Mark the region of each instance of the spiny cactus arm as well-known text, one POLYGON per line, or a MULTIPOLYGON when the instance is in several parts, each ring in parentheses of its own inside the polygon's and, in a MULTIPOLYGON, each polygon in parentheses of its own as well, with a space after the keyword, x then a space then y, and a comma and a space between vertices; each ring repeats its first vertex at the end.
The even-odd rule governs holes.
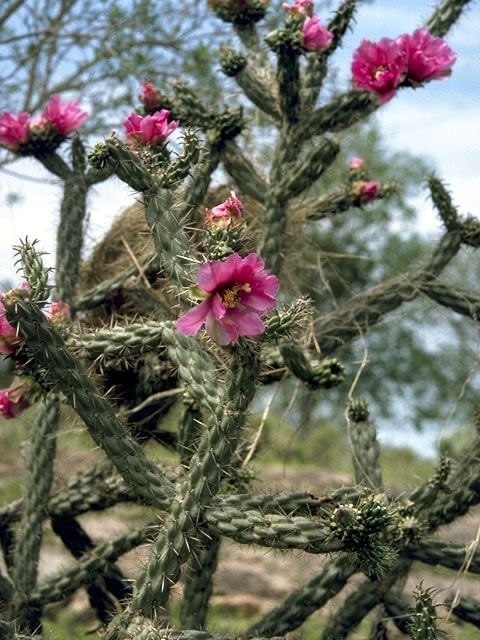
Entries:
MULTIPOLYGON (((119 568, 113 565, 106 566, 100 580, 96 579, 92 580, 90 584, 85 585, 91 606, 95 610, 97 618, 105 625, 110 621, 116 610, 115 603, 110 593, 119 601, 123 601, 131 595, 131 588, 130 583, 122 573, 119 568)), ((69 515, 51 517, 51 523, 52 529, 75 559, 79 559, 86 553, 93 550, 95 545, 89 536, 77 520, 69 515)))
POLYGON ((438 37, 442 37, 446 35, 451 27, 456 23, 466 6, 471 3, 471 0, 443 0, 436 8, 427 22, 426 21, 425 27, 431 34, 438 37))
POLYGON ((332 353, 341 346, 355 339, 360 335, 365 334, 386 315, 399 307, 405 302, 415 299, 419 294, 421 284, 431 280, 440 273, 457 254, 461 243, 460 234, 456 232, 447 232, 440 241, 424 269, 407 273, 399 277, 395 277, 357 295, 337 310, 321 319, 316 326, 316 336, 323 354, 328 355, 332 353))
POLYGON ((72 162, 73 170, 71 174, 64 182, 64 189, 60 212, 60 219, 57 230, 56 255, 55 298, 71 305, 78 280, 81 253, 84 237, 83 226, 86 213, 86 202, 88 190, 88 185, 85 179, 85 165, 86 159, 85 150, 79 138, 75 137, 72 143, 72 162))
POLYGON ((288 173, 284 175, 278 187, 280 193, 285 194, 286 198, 290 199, 298 196, 313 185, 330 166, 334 161, 340 150, 339 144, 334 139, 325 139, 322 143, 317 145, 310 151, 294 166, 290 167, 288 173))
POLYGON ((295 377, 299 379, 312 389, 326 388, 330 388, 339 384, 344 381, 344 368, 336 359, 332 358, 322 360, 318 362, 314 362, 310 360, 305 353, 293 344, 286 344, 281 347, 281 354, 285 364, 295 377))
POLYGON ((377 437, 377 431, 375 425, 370 418, 367 404, 365 401, 352 399, 347 410, 347 415, 349 427, 349 436, 352 447, 352 456, 356 482, 374 488, 379 488, 382 484, 382 478, 381 469, 379 461, 380 449, 377 437))
POLYGON ((35 154, 35 158, 50 172, 62 180, 66 180, 72 175, 72 171, 65 161, 55 152, 48 152, 46 153, 41 153, 35 154))
POLYGON ((449 458, 441 457, 433 475, 425 482, 415 488, 409 495, 409 499, 415 506, 415 512, 418 514, 424 514, 426 509, 433 507, 436 501, 443 492, 449 492, 449 490, 447 482, 451 473, 451 462, 449 458))
MULTIPOLYGON (((110 297, 122 289, 129 279, 139 274, 138 265, 134 264, 117 275, 98 284, 77 297, 72 306, 76 311, 85 310, 97 307, 110 297)), ((156 273, 160 270, 160 265, 157 256, 152 254, 144 257, 140 257, 138 261, 144 275, 149 275, 156 273)))
POLYGON ((277 64, 276 77, 278 89, 278 98, 282 120, 286 126, 291 125, 297 122, 300 114, 300 65, 299 60, 301 49, 288 46, 283 46, 280 42, 277 51, 277 64))
POLYGON ((399 593, 388 592, 385 596, 385 606, 386 610, 399 630, 407 635, 414 640, 440 640, 446 637, 444 632, 439 630, 437 624, 438 617, 436 611, 432 598, 432 590, 422 588, 420 584, 415 590, 413 594, 414 598, 414 604, 410 605, 399 593))
MULTIPOLYGON (((362 203, 357 195, 353 194, 351 190, 337 190, 322 198, 310 198, 302 200, 299 204, 299 208, 304 211, 306 220, 311 221, 318 221, 347 211, 352 208, 363 208, 367 203, 362 203)), ((388 198, 398 192, 398 185, 394 183, 386 183, 380 185, 375 200, 384 199, 388 198)))
POLYGON ((220 50, 220 63, 223 71, 228 77, 233 77, 238 85, 253 104, 259 108, 264 113, 278 122, 281 118, 276 101, 271 91, 260 79, 248 59, 238 52, 229 47, 222 47, 220 50))
POLYGON ((288 633, 300 627, 310 615, 322 607, 342 590, 348 580, 356 571, 355 566, 347 560, 345 556, 341 555, 328 562, 319 574, 315 575, 312 579, 299 589, 291 593, 280 606, 272 610, 258 622, 248 628, 245 634, 249 638, 264 634, 269 637, 276 634, 288 633))
POLYGON ((29 605, 40 606, 60 601, 74 593, 78 589, 87 585, 98 576, 104 573, 117 559, 131 550, 151 540, 153 528, 158 523, 150 523, 142 527, 118 536, 110 541, 98 545, 91 551, 82 556, 78 562, 39 584, 31 594, 29 600, 29 605))
POLYGON ((433 538, 426 538, 412 546, 407 546, 404 552, 407 557, 431 565, 437 565, 460 571, 467 571, 471 573, 480 573, 480 550, 476 550, 473 546, 457 545, 433 538))
POLYGON ((213 576, 216 570, 218 562, 218 556, 221 540, 219 536, 209 535, 195 550, 190 560, 189 566, 184 578, 185 583, 182 603, 180 611, 180 624, 185 629, 203 629, 205 626, 209 602, 213 589, 213 576))
POLYGON ((453 601, 452 613, 457 617, 466 622, 480 628, 480 601, 471 597, 464 596, 453 601))
POLYGON ((221 159, 225 169, 238 186, 241 192, 251 197, 258 202, 263 203, 265 199, 265 193, 267 189, 266 183, 258 174, 255 168, 249 159, 245 156, 243 152, 235 141, 230 140, 225 143, 222 149, 221 159))
POLYGON ((460 228, 461 221, 457 210, 453 203, 451 195, 446 188, 442 181, 433 175, 428 178, 428 185, 433 203, 441 218, 447 231, 454 231, 460 228))
POLYGON ((19 333, 28 345, 28 349, 35 361, 43 370, 43 375, 37 381, 42 385, 62 392, 69 403, 81 417, 95 442, 102 448, 120 473, 136 492, 151 504, 163 504, 166 495, 172 492, 172 486, 168 480, 151 461, 147 459, 142 449, 129 435, 124 424, 116 417, 113 407, 105 400, 78 362, 70 354, 61 335, 47 320, 35 304, 28 300, 28 291, 12 291, 5 296, 4 303, 9 320, 19 327, 19 333))
POLYGON ((395 625, 401 633, 409 635, 410 626, 412 619, 412 608, 408 602, 399 594, 390 590, 384 595, 384 603, 385 609, 395 625))
POLYGON ((53 469, 56 450, 56 434, 59 422, 59 398, 54 394, 49 394, 45 400, 40 403, 37 419, 33 426, 32 447, 29 459, 29 471, 20 526, 17 531, 17 540, 14 553, 13 581, 16 593, 13 615, 17 620, 20 627, 33 631, 38 627, 41 615, 39 610, 28 607, 28 600, 37 583, 38 565, 43 534, 43 521, 47 511, 50 492, 53 480, 53 469))
MULTIPOLYGON (((140 616, 136 616, 129 624, 126 630, 126 635, 122 637, 125 640, 241 640, 238 636, 234 637, 216 633, 211 633, 207 631, 191 630, 178 630, 166 627, 162 622, 156 623, 144 618, 140 616)), ((287 640, 283 637, 277 637, 273 638, 261 637, 254 640, 287 640)))
POLYGON ((421 291, 434 301, 442 306, 448 308, 457 313, 471 318, 477 321, 480 319, 480 297, 474 295, 469 292, 438 281, 421 284, 421 291))
POLYGON ((304 88, 302 100, 302 105, 305 112, 310 110, 314 105, 317 99, 324 81, 328 68, 328 61, 330 57, 341 44, 344 36, 353 21, 354 15, 358 5, 358 0, 343 0, 327 26, 328 30, 333 34, 333 40, 329 47, 323 51, 309 55, 304 77, 304 88))
POLYGON ((182 138, 182 152, 165 164, 164 168, 159 173, 158 179, 161 186, 166 189, 176 186, 189 175, 191 167, 198 163, 200 152, 199 145, 199 141, 196 134, 191 129, 185 129, 182 138))
POLYGON ((8 577, 4 575, 3 571, 0 571, 0 610, 3 606, 3 604, 8 603, 12 597, 14 593, 14 589, 13 585, 8 577))
POLYGON ((220 150, 217 145, 211 144, 207 144, 201 155, 200 159, 193 170, 191 182, 187 185, 184 199, 182 207, 182 217, 193 222, 197 221, 202 218, 203 212, 197 211, 204 201, 210 185, 212 175, 218 166, 221 157, 220 150))
POLYGON ((15 252, 18 257, 15 264, 23 274, 31 290, 30 295, 31 299, 43 303, 47 302, 50 292, 50 288, 48 284, 50 269, 45 268, 42 258, 44 254, 37 249, 38 241, 30 242, 27 238, 14 248, 15 252))

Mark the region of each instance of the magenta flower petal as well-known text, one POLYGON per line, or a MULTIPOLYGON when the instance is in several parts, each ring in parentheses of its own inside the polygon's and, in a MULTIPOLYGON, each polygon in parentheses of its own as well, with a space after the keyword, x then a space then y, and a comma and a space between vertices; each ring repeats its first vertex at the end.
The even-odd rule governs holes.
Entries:
POLYGON ((63 136, 67 136, 81 126, 88 116, 87 112, 82 111, 77 101, 63 102, 59 95, 53 95, 50 99, 43 111, 40 118, 40 125, 43 126, 48 124, 52 126, 63 136))
POLYGON ((30 118, 30 114, 26 112, 22 112, 16 115, 9 112, 2 112, 0 115, 0 146, 12 151, 18 151, 22 144, 24 144, 28 140, 30 133, 30 127, 31 123, 30 118))
POLYGON ((235 342, 238 337, 238 333, 234 331, 233 336, 230 328, 230 333, 227 329, 227 326, 223 323, 215 318, 213 314, 208 314, 206 322, 206 329, 207 333, 214 341, 223 346, 227 345, 231 342, 235 342))
POLYGON ((0 294, 0 354, 8 355, 14 351, 16 345, 20 342, 20 338, 17 333, 16 329, 8 322, 2 300, 4 295, 0 294))
POLYGON ((143 116, 133 113, 124 120, 124 126, 128 142, 134 147, 140 144, 157 145, 165 144, 166 140, 179 126, 179 121, 169 121, 170 111, 163 109, 151 115, 143 116))
POLYGON ((265 330, 265 326, 259 315, 253 311, 247 311, 239 309, 232 309, 227 316, 228 321, 233 323, 236 327, 239 335, 254 337, 262 334, 265 330))
POLYGON ((320 19, 317 15, 313 15, 306 18, 303 24, 302 31, 303 47, 310 51, 320 51, 328 47, 331 43, 333 39, 333 34, 325 27, 321 23, 320 19))
POLYGON ((175 324, 178 331, 185 335, 192 336, 196 334, 204 323, 210 311, 210 305, 208 301, 204 301, 192 309, 191 309, 178 318, 175 324))
POLYGON ((408 77, 417 82, 424 82, 436 79, 441 79, 447 77, 451 74, 451 68, 455 62, 457 57, 442 38, 432 36, 426 29, 417 29, 411 36, 407 35, 403 36, 403 40, 408 56, 408 77))
POLYGON ((408 64, 406 49, 402 37, 395 40, 384 38, 377 43, 364 39, 358 49, 354 52, 352 66, 351 65, 354 86, 358 89, 369 91, 377 94, 379 103, 383 104, 392 98, 401 82, 405 80, 407 74, 408 64))

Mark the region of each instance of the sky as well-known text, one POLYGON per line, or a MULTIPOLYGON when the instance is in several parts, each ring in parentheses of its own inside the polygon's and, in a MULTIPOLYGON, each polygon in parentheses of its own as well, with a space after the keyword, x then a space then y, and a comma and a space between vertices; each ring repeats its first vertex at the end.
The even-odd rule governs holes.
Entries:
MULTIPOLYGON (((387 142, 395 150, 404 150, 427 157, 434 165, 439 176, 446 181, 461 212, 480 216, 480 183, 479 178, 480 154, 480 4, 477 0, 445 38, 458 56, 452 75, 448 80, 431 82, 424 89, 399 91, 393 100, 379 110, 377 120, 387 142)), ((61 195, 59 187, 53 182, 45 184, 22 180, 0 171, 0 281, 14 278, 12 246, 21 238, 39 239, 41 248, 51 254, 47 260, 53 266, 55 237, 61 195), (21 197, 21 202, 8 206, 8 193, 17 192, 21 197)), ((395 4, 388 0, 378 0, 372 3, 363 4, 358 12, 355 29, 347 35, 343 49, 335 55, 335 62, 340 72, 340 77, 346 88, 350 80, 350 65, 352 53, 363 38, 375 40, 411 32, 423 24, 431 12, 433 3, 422 0, 404 0, 395 4)), ((111 180, 93 190, 89 200, 89 220, 87 244, 91 246, 108 229, 113 218, 132 201, 133 196, 129 188, 116 180, 111 180)), ((426 233, 440 233, 440 224, 430 204, 427 193, 423 192, 413 200, 419 211, 418 225, 426 233)), ((25 159, 10 166, 10 170, 39 179, 48 178, 46 173, 33 159, 25 159)), ((329 16, 321 16, 326 22, 329 16)))

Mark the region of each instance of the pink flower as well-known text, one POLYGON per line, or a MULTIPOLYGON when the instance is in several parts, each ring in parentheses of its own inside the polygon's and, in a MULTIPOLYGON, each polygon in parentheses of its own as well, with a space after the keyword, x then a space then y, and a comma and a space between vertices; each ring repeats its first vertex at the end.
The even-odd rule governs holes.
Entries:
POLYGON ((17 379, 8 389, 0 390, 0 415, 7 419, 15 418, 22 414, 30 405, 28 394, 30 390, 30 386, 26 380, 17 379))
POLYGON ((20 342, 20 338, 17 333, 16 329, 9 323, 6 317, 5 310, 2 300, 4 295, 0 293, 0 354, 8 355, 14 351, 16 345, 20 342))
POLYGON ((405 80, 408 68, 407 56, 401 38, 394 40, 383 38, 377 43, 364 39, 358 49, 354 52, 352 66, 353 81, 356 88, 376 93, 380 104, 384 104, 393 97, 399 84, 405 80))
POLYGON ((319 18, 316 14, 308 17, 304 21, 302 30, 303 42, 303 47, 308 50, 315 51, 319 51, 329 46, 333 39, 333 34, 326 27, 322 26, 319 18))
POLYGON ((0 115, 0 146, 12 151, 17 151, 21 145, 27 142, 29 137, 30 114, 26 112, 22 112, 15 115, 9 112, 2 112, 0 115))
POLYGON ((275 306, 279 285, 277 277, 268 273, 264 268, 264 264, 254 252, 243 258, 237 254, 230 255, 227 259, 208 262, 200 267, 197 274, 197 282, 199 287, 207 296, 205 300, 181 316, 176 323, 176 327, 183 335, 195 336, 205 322, 207 332, 217 343, 224 345, 235 343, 240 336, 258 336, 264 332, 265 326, 260 317, 275 306))
POLYGON ((243 210, 243 205, 242 203, 233 190, 232 189, 230 197, 220 204, 207 211, 207 221, 211 223, 219 223, 228 226, 233 217, 240 218, 243 210))
POLYGON ((362 204, 372 201, 377 197, 380 184, 378 181, 357 181, 352 184, 352 194, 357 197, 359 203, 362 204))
POLYGON ((44 312, 46 316, 52 323, 60 325, 65 325, 69 323, 71 319, 71 314, 70 307, 67 303, 60 301, 53 301, 47 305, 44 312))
POLYGON ((350 170, 354 171, 363 168, 365 164, 365 162, 362 158, 356 157, 352 157, 348 165, 350 170))
POLYGON ((83 122, 87 119, 88 115, 85 111, 82 111, 77 101, 63 102, 59 95, 53 95, 48 102, 35 126, 43 126, 50 125, 55 128, 60 135, 64 136, 68 135, 80 127, 83 122))
POLYGON ((150 110, 154 110, 160 107, 162 98, 160 90, 152 83, 146 80, 141 87, 140 98, 146 109, 150 110))
POLYGON ((405 35, 401 37, 405 48, 408 61, 408 78, 417 82, 423 82, 432 80, 445 78, 451 74, 451 68, 455 62, 457 57, 455 53, 451 50, 443 39, 433 36, 425 29, 418 29, 411 35, 405 35))
POLYGON ((313 0, 295 0, 294 5, 288 5, 287 3, 283 3, 282 8, 290 14, 295 15, 302 15, 311 16, 313 12, 314 4, 313 0))
POLYGON ((130 144, 135 147, 140 144, 149 144, 153 145, 160 144, 164 144, 168 136, 179 127, 179 122, 174 120, 167 122, 171 112, 165 108, 151 115, 148 115, 143 117, 133 112, 124 122, 127 138, 130 144))

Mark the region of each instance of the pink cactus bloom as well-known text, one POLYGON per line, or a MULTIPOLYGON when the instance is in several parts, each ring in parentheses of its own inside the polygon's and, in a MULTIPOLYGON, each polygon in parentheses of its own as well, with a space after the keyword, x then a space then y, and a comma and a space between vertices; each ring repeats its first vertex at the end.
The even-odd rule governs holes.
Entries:
POLYGON ((18 151, 22 144, 26 143, 28 140, 30 132, 30 114, 26 112, 22 112, 15 115, 9 112, 2 112, 0 115, 0 146, 1 146, 11 151, 18 151))
POLYGON ((14 351, 15 347, 20 341, 20 339, 15 328, 7 320, 2 300, 4 295, 0 293, 0 354, 8 355, 14 351))
POLYGON ((176 323, 176 327, 183 335, 195 336, 204 323, 207 332, 218 344, 225 345, 236 342, 240 336, 260 336, 266 329, 261 317, 275 306, 279 285, 277 277, 268 273, 264 268, 264 264, 256 253, 252 253, 243 258, 237 254, 230 255, 227 259, 208 262, 201 266, 197 273, 197 282, 200 290, 205 293, 206 299, 198 305, 181 316, 176 323))
POLYGON ((46 316, 52 323, 60 325, 65 325, 69 323, 71 319, 71 314, 70 307, 67 303, 60 301, 53 301, 47 305, 44 312, 46 316))
POLYGON ((330 45, 333 39, 333 34, 325 27, 321 24, 320 19, 317 15, 307 16, 302 26, 303 47, 310 51, 321 51, 330 45))
POLYGON ((152 83, 146 80, 141 87, 140 98, 141 101, 147 109, 152 110, 159 107, 161 103, 162 96, 160 90, 152 83))
POLYGON ((17 417, 23 413, 30 405, 27 395, 29 390, 29 385, 18 379, 9 389, 0 390, 0 415, 7 419, 12 419, 17 417))
POLYGON ((352 70, 353 82, 356 88, 376 93, 380 104, 388 102, 394 95, 399 84, 406 79, 408 68, 408 62, 406 52, 401 38, 394 40, 383 38, 377 43, 364 39, 359 47, 353 54, 352 70))
POLYGON ((230 197, 220 204, 207 211, 207 221, 214 224, 220 223, 228 225, 233 218, 240 218, 243 210, 243 205, 242 203, 233 190, 232 189, 230 197))
POLYGON ((357 198, 361 205, 362 204, 367 203, 376 199, 381 184, 377 181, 357 181, 352 184, 352 192, 357 198))
POLYGON ((63 102, 59 95, 53 95, 50 99, 43 111, 36 125, 41 126, 50 125, 56 129, 60 135, 67 136, 81 126, 88 116, 87 112, 82 111, 77 101, 73 100, 68 102, 63 102))
POLYGON ((357 157, 353 156, 355 157, 352 157, 348 165, 350 170, 354 171, 363 168, 365 164, 365 161, 361 158, 357 157))
POLYGON ((143 144, 157 145, 164 144, 166 140, 179 126, 179 122, 174 120, 168 121, 171 111, 163 109, 151 115, 143 116, 133 113, 124 121, 124 125, 128 141, 133 147, 143 144))
POLYGON ((455 62, 457 57, 443 39, 432 36, 426 29, 418 29, 411 35, 405 35, 401 37, 405 48, 408 62, 408 78, 416 82, 424 82, 436 79, 442 79, 448 77, 451 73, 451 68, 455 62))
POLYGON ((300 15, 311 16, 313 12, 314 6, 313 0, 295 0, 295 2, 292 6, 284 2, 282 6, 284 10, 293 15, 300 15))

